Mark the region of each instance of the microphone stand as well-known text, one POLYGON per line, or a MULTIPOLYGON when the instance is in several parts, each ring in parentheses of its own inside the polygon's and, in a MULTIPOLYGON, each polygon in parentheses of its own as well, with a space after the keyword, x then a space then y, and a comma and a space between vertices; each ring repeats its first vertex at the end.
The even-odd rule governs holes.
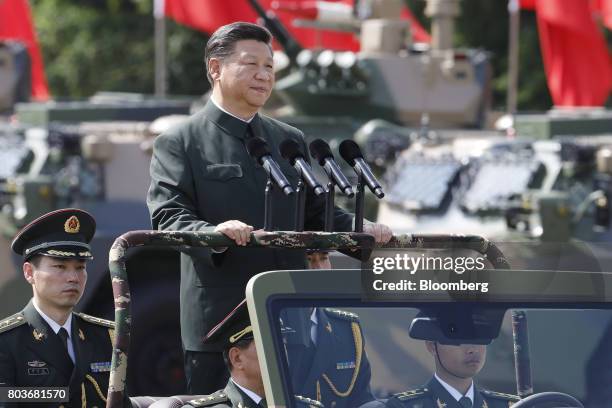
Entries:
POLYGON ((364 178, 361 172, 359 172, 358 177, 357 189, 356 193, 355 216, 355 221, 354 232, 363 232, 364 208, 364 197, 365 193, 364 186, 364 178))
POLYGON ((264 223, 264 231, 272 231, 272 196, 272 192, 274 185, 270 176, 268 178, 265 189, 265 200, 264 223))
POLYGON ((325 198, 325 210, 324 231, 329 232, 333 232, 334 226, 334 221, 333 217, 334 209, 335 189, 335 185, 330 175, 329 181, 327 185, 327 190, 325 198))
POLYGON ((305 205, 306 203, 306 186, 303 181, 301 171, 296 167, 299 174, 299 180, 296 189, 296 202, 295 225, 294 230, 297 232, 302 232, 304 229, 305 205))

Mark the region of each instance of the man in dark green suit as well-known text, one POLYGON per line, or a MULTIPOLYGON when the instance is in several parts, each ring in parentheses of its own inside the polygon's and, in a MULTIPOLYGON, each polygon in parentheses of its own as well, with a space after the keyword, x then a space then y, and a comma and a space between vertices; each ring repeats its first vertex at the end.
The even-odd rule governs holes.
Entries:
MULTIPOLYGON (((302 133, 297 129, 258 113, 269 97, 274 83, 271 35, 266 29, 250 23, 233 23, 217 30, 207 42, 205 54, 207 76, 212 85, 212 95, 205 107, 183 124, 164 133, 155 140, 151 168, 151 183, 147 200, 154 230, 219 231, 233 239, 240 246, 247 245, 252 231, 263 227, 266 172, 246 153, 245 140, 256 135, 267 141, 271 154, 294 187, 299 179, 296 171, 279 155, 278 146, 286 139, 293 139, 307 152, 302 133)), ((222 250, 194 249, 181 255, 181 331, 188 388, 192 394, 210 393, 222 386, 224 368, 219 344, 205 344, 201 341, 215 323, 222 319, 244 296, 246 281, 257 273, 269 270, 304 268, 304 252, 297 250, 234 248, 222 250)), ((273 230, 290 230, 294 228, 294 198, 285 196, 274 188, 273 230)), ((324 202, 309 190, 306 205, 305 230, 321 230, 323 225, 324 202)), ((387 227, 367 222, 363 230, 374 235, 377 241, 388 241, 392 233, 387 227)), ((335 230, 351 231, 353 216, 337 208, 335 214, 335 230)))
MULTIPOLYGON (((24 277, 33 287, 33 298, 21 312, 0 321, 0 387, 68 387, 68 401, 47 403, 20 403, 19 406, 47 407, 104 407, 106 401, 112 353, 113 322, 74 312, 73 308, 82 295, 87 280, 86 261, 92 258, 89 243, 95 232, 95 221, 87 212, 75 209, 62 209, 45 215, 35 220, 19 232, 12 244, 12 249, 24 258, 23 269, 24 277)), ((0 407, 13 405, 0 402, 0 407)))

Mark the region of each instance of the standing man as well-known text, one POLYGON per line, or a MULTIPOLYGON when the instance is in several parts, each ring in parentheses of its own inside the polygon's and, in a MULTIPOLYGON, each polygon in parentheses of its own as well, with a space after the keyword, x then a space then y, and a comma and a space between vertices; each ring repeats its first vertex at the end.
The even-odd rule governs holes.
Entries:
POLYGON ((35 220, 21 230, 12 243, 12 250, 23 257, 23 275, 32 286, 33 297, 21 312, 0 321, 0 387, 69 387, 69 402, 43 404, 38 403, 22 404, 18 406, 81 407, 105 406, 112 354, 113 322, 74 312, 73 309, 81 297, 87 280, 86 263, 92 256, 89 243, 95 233, 95 222, 92 216, 84 211, 76 209, 63 209, 46 214, 35 220))
MULTIPOLYGON (((274 82, 271 35, 265 28, 249 23, 237 22, 219 28, 208 41, 205 52, 206 75, 212 86, 212 95, 205 107, 183 124, 164 133, 155 140, 151 168, 151 183, 147 200, 154 229, 163 230, 222 232, 241 246, 248 244, 252 230, 262 228, 264 212, 264 191, 267 179, 266 173, 247 153, 244 142, 252 136, 261 137, 267 141, 273 158, 277 160, 283 172, 295 187, 298 179, 297 172, 279 155, 278 146, 286 139, 293 139, 307 152, 302 133, 297 129, 258 113, 270 96, 274 82)), ((255 274, 270 269, 304 269, 304 251, 283 249, 229 248, 225 250, 193 249, 181 255, 181 331, 188 388, 192 394, 210 393, 222 387, 227 377, 220 352, 222 344, 204 344, 202 340, 208 331, 243 299, 247 280, 255 274)), ((274 189, 273 229, 278 230, 293 230, 295 202, 274 189)), ((305 217, 305 230, 320 230, 323 224, 324 202, 309 191, 305 217)), ((336 208, 334 221, 337 231, 351 231, 353 216, 336 208)), ((366 224, 365 232, 373 234, 378 242, 389 241, 392 232, 386 227, 376 224, 366 224)))

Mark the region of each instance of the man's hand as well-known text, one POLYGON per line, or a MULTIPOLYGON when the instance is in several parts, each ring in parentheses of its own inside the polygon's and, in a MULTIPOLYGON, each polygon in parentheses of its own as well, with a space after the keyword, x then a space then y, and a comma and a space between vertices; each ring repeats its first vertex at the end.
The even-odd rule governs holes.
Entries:
POLYGON ((253 230, 253 227, 242 222, 237 220, 230 220, 217 225, 214 230, 216 232, 220 232, 227 236, 235 241, 237 245, 241 246, 245 246, 250 240, 250 235, 253 230))
POLYGON ((391 229, 386 225, 382 224, 374 223, 364 220, 363 232, 374 236, 376 243, 383 244, 387 243, 391 238, 393 234, 391 229))

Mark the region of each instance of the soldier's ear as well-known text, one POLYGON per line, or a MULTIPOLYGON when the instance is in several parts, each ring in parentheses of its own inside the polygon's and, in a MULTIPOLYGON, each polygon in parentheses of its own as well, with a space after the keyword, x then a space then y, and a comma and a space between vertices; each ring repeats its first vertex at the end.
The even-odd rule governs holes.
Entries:
POLYGON ((436 354, 436 348, 434 342, 430 341, 425 341, 425 344, 427 349, 431 354, 435 356, 436 354))
POLYGON ((34 272, 34 267, 32 263, 28 262, 24 262, 22 268, 24 276, 24 277, 28 283, 33 284, 34 284, 34 276, 33 278, 34 272))
POLYGON ((228 361, 230 362, 230 366, 233 368, 242 368, 242 361, 241 350, 237 347, 231 347, 228 351, 227 353, 228 357, 228 361))

